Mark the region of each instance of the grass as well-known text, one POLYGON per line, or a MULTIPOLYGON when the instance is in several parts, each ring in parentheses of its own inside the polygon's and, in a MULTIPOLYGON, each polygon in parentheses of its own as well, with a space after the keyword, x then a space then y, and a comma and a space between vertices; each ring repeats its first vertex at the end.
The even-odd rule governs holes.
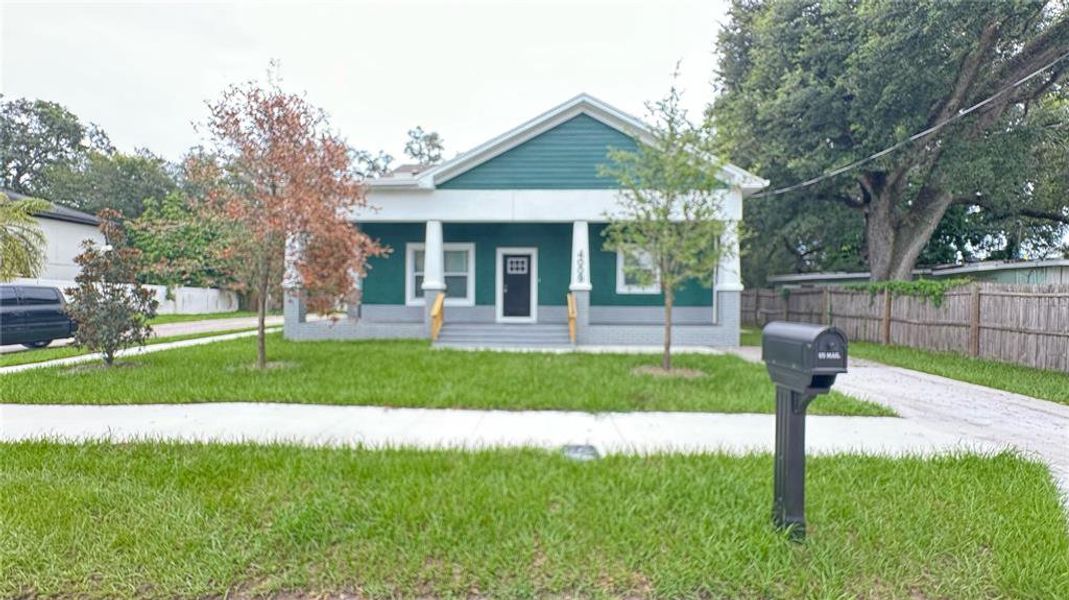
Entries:
MULTIPOLYGON (((849 347, 850 356, 906 368, 1015 393, 1069 405, 1069 373, 1040 369, 967 356, 958 353, 932 351, 901 346, 889 346, 868 342, 850 342, 849 347)), ((743 330, 741 345, 760 345, 760 330, 743 330)))
MULTIPOLYGON (((597 412, 646 410, 655 411, 774 412, 774 391, 764 367, 729 355, 680 355, 674 358, 675 366, 705 372, 704 378, 674 378, 632 374, 637 366, 657 364, 660 356, 636 355, 507 353, 432 350, 423 341, 290 342, 275 334, 268 337, 268 358, 285 366, 263 372, 254 371, 255 341, 252 337, 166 351, 125 359, 141 367, 73 372, 69 367, 43 368, 0 376, 0 394, 8 402, 35 403, 119 404, 230 401, 257 401, 446 408, 501 409, 553 409, 597 412)), ((887 408, 834 393, 813 403, 809 412, 852 415, 893 415, 887 408)))
POLYGON ((581 464, 552 453, 530 450, 467 452, 402 450, 306 449, 276 446, 139 444, 71 446, 46 442, 0 443, 0 597, 164 598, 247 597, 278 593, 287 598, 349 593, 360 598, 430 597, 827 598, 1060 598, 1069 587, 1069 537, 1055 488, 1044 466, 1012 455, 893 459, 857 456, 815 457, 809 461, 807 542, 795 545, 770 527, 772 457, 765 455, 737 458, 718 455, 616 456, 581 464))
MULTIPOLYGON (((83 355, 88 353, 85 349, 69 346, 54 347, 10 353, 0 354, 0 367, 37 363, 57 359, 83 355)), ((162 337, 153 337, 147 341, 146 345, 165 343, 250 331, 256 328, 240 328, 231 330, 206 332, 162 337)), ((4 389, 0 385, 0 390, 4 389)))
MULTIPOLYGON (((256 311, 232 311, 234 312, 212 313, 184 314, 166 314, 158 315, 148 322, 153 325, 198 321, 223 319, 257 317, 256 311)), ((277 312, 270 312, 268 316, 282 314, 277 312)))

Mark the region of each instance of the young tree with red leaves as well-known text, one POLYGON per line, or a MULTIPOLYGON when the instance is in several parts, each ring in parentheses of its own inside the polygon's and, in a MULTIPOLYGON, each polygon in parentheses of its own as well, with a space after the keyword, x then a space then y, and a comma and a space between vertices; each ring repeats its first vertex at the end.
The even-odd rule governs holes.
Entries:
POLYGON ((286 269, 286 240, 300 239, 302 252, 294 258, 310 310, 327 313, 354 287, 354 277, 364 275, 367 258, 387 251, 346 219, 353 210, 366 205, 365 190, 348 144, 330 129, 325 113, 297 95, 283 92, 272 78, 266 86, 254 82, 229 87, 217 101, 209 102, 210 116, 206 126, 213 146, 189 171, 202 193, 201 206, 232 226, 222 252, 241 266, 236 275, 240 287, 255 293, 258 317, 257 368, 266 368, 265 315, 270 292, 279 289, 286 269))

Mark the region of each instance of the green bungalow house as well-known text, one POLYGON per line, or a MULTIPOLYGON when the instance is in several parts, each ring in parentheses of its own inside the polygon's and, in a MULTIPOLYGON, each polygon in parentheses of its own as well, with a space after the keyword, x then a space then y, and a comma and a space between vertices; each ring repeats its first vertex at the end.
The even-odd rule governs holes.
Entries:
MULTIPOLYGON (((607 216, 618 207, 615 182, 597 174, 609 148, 632 148, 650 135, 644 122, 588 95, 580 95, 451 160, 421 170, 406 167, 369 183, 368 208, 351 216, 354 223, 392 249, 390 256, 370 260, 368 274, 360 283, 359 301, 347 307, 347 319, 306 321, 299 284, 287 285, 284 332, 288 339, 430 338, 442 346, 490 346, 657 345, 663 340, 663 298, 656 286, 642 287, 624 275, 623 262, 643 259, 604 250, 602 234, 607 216)), ((712 286, 694 281, 679 293, 673 314, 673 343, 684 345, 722 346, 739 344, 741 284, 737 251, 721 262, 712 286)), ((743 198, 765 187, 768 181, 728 164, 720 172, 725 185, 721 209, 728 225, 723 244, 735 248, 743 198)))

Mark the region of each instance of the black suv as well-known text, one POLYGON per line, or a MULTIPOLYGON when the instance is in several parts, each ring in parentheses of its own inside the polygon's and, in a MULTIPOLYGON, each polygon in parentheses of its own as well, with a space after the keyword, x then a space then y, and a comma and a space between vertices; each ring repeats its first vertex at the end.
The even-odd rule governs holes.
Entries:
POLYGON ((55 339, 71 337, 77 327, 64 311, 65 301, 60 289, 52 287, 13 285, 0 285, 0 345, 21 344, 30 348, 45 347, 55 339))

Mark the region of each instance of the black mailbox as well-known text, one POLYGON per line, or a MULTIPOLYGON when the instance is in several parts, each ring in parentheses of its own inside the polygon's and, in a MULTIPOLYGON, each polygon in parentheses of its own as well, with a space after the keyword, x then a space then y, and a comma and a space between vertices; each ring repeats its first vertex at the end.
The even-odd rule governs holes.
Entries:
POLYGON ((804 323, 782 322, 771 322, 764 327, 762 338, 762 358, 774 383, 795 391, 811 395, 829 392, 837 374, 846 372, 847 360, 847 340, 842 331, 836 328, 804 323))
POLYGON ((771 379, 776 386, 776 435, 775 444, 773 521, 777 527, 787 530, 793 539, 799 540, 805 537, 804 491, 805 475, 805 416, 808 405, 816 395, 829 392, 837 375, 847 371, 847 340, 842 331, 836 328, 805 323, 771 322, 765 326, 762 336, 762 356, 771 379))

